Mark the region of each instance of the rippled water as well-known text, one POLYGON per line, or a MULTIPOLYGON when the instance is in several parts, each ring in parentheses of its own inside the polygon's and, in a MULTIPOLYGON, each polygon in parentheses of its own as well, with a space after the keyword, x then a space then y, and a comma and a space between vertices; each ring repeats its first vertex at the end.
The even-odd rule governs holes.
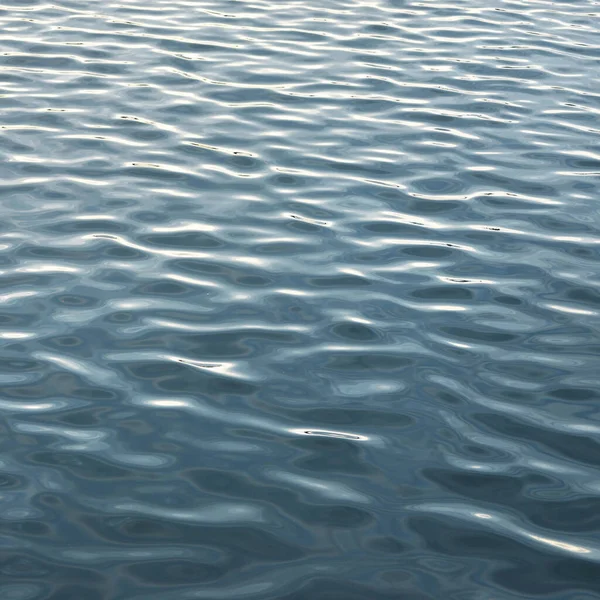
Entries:
POLYGON ((122 2, 14 0, 0 6, 1 155, 0 286, 0 597, 4 600, 425 600, 600 599, 600 194, 600 2, 409 0, 133 0, 122 2))

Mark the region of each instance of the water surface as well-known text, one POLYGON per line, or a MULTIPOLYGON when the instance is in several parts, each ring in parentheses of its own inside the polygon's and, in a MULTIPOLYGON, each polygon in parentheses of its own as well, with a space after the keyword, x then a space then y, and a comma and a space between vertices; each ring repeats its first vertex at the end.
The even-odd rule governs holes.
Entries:
POLYGON ((594 1, 227 0, 63 1, 16 0, 0 6, 0 597, 4 600, 584 600, 600 598, 600 210, 600 6, 594 1))

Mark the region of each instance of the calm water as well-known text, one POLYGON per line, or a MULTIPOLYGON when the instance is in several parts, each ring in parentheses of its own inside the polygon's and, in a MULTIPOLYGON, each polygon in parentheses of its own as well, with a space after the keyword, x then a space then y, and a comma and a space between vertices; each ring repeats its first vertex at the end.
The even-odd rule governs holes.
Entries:
POLYGON ((600 597, 600 5, 599 1, 439 0, 131 0, 126 2, 13 0, 0 6, 0 249, 0 599, 5 600, 588 600, 600 597))

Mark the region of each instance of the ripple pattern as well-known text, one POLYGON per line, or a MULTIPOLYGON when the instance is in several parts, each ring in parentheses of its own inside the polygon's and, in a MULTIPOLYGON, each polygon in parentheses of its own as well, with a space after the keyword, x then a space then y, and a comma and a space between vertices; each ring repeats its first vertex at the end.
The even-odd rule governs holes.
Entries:
POLYGON ((0 449, 0 599, 11 600, 588 600, 600 597, 600 187, 600 5, 599 1, 483 0, 183 0, 59 1, 15 0, 0 6, 0 449))

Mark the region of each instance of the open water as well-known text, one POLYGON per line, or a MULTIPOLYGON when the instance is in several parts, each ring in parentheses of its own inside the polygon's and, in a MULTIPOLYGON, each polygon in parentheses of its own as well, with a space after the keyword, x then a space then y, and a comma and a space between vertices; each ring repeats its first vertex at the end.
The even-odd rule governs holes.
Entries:
POLYGON ((588 0, 124 0, 2 0, 0 21, 0 599, 11 600, 588 600, 600 598, 600 2, 588 0))

